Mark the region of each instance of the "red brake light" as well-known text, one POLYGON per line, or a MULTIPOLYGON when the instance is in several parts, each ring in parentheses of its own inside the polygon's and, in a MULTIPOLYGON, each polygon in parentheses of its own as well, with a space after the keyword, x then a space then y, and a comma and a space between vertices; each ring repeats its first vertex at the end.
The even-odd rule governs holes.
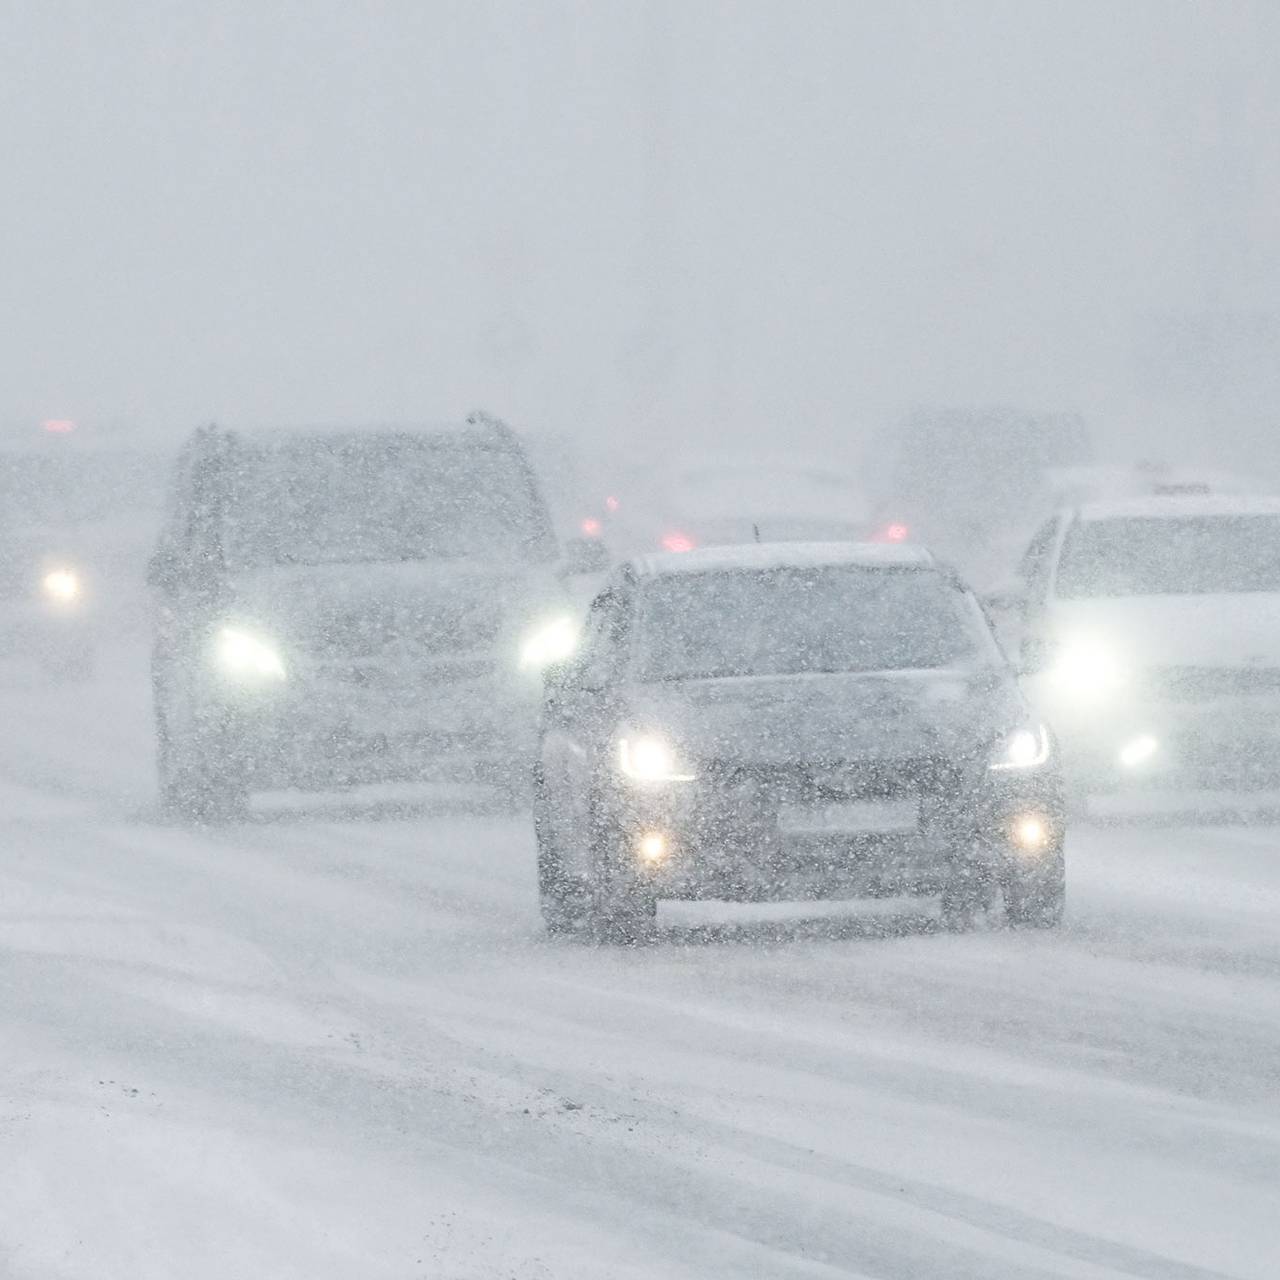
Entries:
POLYGON ((902 542, 908 539, 910 531, 908 525, 901 523, 890 523, 884 528, 881 540, 892 542, 902 542))
POLYGON ((694 549, 695 544, 692 538, 682 532, 672 532, 665 535, 661 540, 662 547, 668 552, 681 553, 688 552, 694 549))
POLYGON ((582 534, 588 537, 597 537, 601 534, 602 528, 601 521, 593 517, 586 517, 581 520, 580 527, 582 534))
POLYGON ((614 495, 610 495, 605 498, 604 503, 607 510, 612 513, 618 511, 620 504, 618 497, 614 495))
POLYGON ((41 427, 45 432, 57 434, 70 434, 76 430, 76 424, 73 420, 61 419, 47 419, 42 422, 41 427))

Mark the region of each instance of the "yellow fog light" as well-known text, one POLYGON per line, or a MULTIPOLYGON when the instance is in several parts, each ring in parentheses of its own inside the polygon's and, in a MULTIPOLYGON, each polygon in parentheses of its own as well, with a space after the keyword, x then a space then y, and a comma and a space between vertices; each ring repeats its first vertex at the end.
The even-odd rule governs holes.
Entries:
POLYGON ((640 837, 636 847, 638 855, 642 861, 650 865, 655 865, 663 861, 667 856, 669 849, 668 842, 664 834, 660 832, 647 832, 640 837))
POLYGON ((1025 814, 1015 818, 1011 826, 1010 835, 1013 843, 1017 849, 1025 853, 1038 853, 1043 851, 1049 843, 1051 832, 1051 825, 1043 816, 1035 814, 1025 814))

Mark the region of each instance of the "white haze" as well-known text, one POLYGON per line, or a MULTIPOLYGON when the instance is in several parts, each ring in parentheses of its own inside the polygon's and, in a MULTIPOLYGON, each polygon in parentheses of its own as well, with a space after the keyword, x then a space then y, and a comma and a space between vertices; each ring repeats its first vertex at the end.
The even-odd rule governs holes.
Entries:
POLYGON ((1275 216, 1280 203, 1280 11, 1271 3, 876 4, 735 2, 384 4, 68 0, 40 5, 0 4, 0 158, 3 162, 0 418, 59 416, 135 421, 178 433, 197 421, 439 418, 481 403, 519 422, 611 441, 799 434, 815 442, 856 439, 913 402, 1015 403, 1083 411, 1112 453, 1264 457, 1278 405, 1275 216))

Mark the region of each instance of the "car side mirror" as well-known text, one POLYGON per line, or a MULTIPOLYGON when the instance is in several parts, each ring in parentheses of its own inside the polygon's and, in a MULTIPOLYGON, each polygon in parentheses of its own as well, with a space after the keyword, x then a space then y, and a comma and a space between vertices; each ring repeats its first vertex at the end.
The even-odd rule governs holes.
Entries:
POLYGON ((1029 595, 1026 586, 1020 582, 1010 582, 997 587, 986 593, 981 597, 984 605, 991 613, 999 617, 1020 616, 1025 613, 1029 599, 1029 595))
POLYGON ((604 573, 610 568, 610 558, 608 549, 600 538, 576 537, 566 541, 563 546, 560 568, 561 575, 565 577, 581 576, 604 573))

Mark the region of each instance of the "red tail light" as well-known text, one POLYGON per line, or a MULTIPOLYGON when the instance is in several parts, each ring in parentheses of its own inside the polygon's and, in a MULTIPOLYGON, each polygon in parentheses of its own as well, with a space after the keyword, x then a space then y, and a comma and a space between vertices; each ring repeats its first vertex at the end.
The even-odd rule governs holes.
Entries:
POLYGON ((580 527, 582 534, 588 537, 596 537, 600 536, 602 529, 601 521, 593 517, 586 517, 581 520, 580 527))
POLYGON ((668 552, 681 553, 692 551, 695 546, 694 540, 686 534, 679 532, 672 532, 665 535, 661 540, 662 548, 668 552))
POLYGON ((909 527, 905 524, 895 522, 885 526, 877 536, 876 541, 897 542, 903 542, 908 540, 910 533, 909 527))
POLYGON ((70 434, 76 430, 76 424, 73 420, 63 419, 49 419, 42 422, 41 427, 45 432, 57 434, 70 434))

